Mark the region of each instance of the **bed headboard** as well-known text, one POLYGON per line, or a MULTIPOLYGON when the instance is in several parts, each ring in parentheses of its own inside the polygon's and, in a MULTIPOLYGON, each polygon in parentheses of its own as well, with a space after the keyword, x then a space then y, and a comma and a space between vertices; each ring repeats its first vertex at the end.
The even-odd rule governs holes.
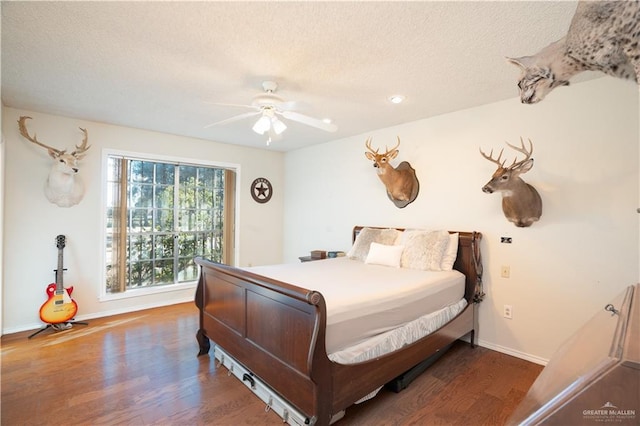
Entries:
MULTIPOLYGON (((449 231, 449 233, 459 233, 459 240, 457 257, 453 267, 457 270, 461 272, 466 276, 465 287, 465 297, 468 302, 480 302, 484 296, 482 289, 482 265, 480 247, 480 242, 483 235, 479 232, 472 232, 449 231)), ((352 243, 354 242, 358 234, 365 226, 354 226, 352 234, 352 243)), ((384 227, 368 227, 376 229, 384 229, 384 227)), ((404 231, 404 228, 394 228, 400 231, 404 231)))

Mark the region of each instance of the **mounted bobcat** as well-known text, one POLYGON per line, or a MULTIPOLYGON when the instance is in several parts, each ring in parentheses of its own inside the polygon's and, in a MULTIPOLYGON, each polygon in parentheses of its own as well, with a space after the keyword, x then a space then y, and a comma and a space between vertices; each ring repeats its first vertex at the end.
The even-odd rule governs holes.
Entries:
POLYGON ((633 80, 640 84, 640 1, 635 0, 627 1, 580 1, 578 5, 566 36, 546 47, 534 55, 517 58, 507 58, 507 60, 520 68, 522 72, 518 85, 522 103, 529 104, 540 102, 553 88, 569 85, 569 78, 583 71, 600 71, 618 78, 633 80))

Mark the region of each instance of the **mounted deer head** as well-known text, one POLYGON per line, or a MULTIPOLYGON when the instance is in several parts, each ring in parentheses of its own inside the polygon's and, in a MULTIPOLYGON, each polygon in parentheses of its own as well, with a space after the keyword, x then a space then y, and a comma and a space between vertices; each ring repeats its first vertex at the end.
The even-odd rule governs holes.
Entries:
POLYGON ((75 175, 79 172, 78 165, 78 161, 82 159, 85 155, 90 146, 87 145, 88 139, 88 135, 86 130, 82 128, 79 129, 84 133, 84 138, 81 144, 75 146, 75 150, 68 155, 65 150, 59 150, 38 141, 35 134, 33 138, 28 132, 25 124, 27 119, 31 119, 31 117, 23 116, 18 121, 20 134, 28 140, 39 146, 46 148, 49 155, 54 161, 49 173, 44 189, 47 199, 51 202, 61 207, 70 207, 79 203, 83 197, 84 193, 84 186, 80 178, 75 175))
POLYGON ((493 149, 488 156, 480 149, 481 156, 498 166, 491 179, 481 190, 486 193, 491 193, 498 191, 502 193, 502 209, 507 219, 518 227, 529 227, 533 222, 538 221, 542 213, 542 203, 540 195, 535 188, 518 177, 532 168, 534 160, 531 156, 533 149, 532 143, 529 139, 530 148, 527 150, 521 137, 521 148, 507 143, 509 147, 525 155, 524 159, 520 161, 513 160, 512 164, 508 167, 504 168, 505 160, 501 160, 504 148, 500 152, 498 159, 493 159, 493 149))
POLYGON ((390 165, 389 161, 395 158, 399 154, 398 148, 400 144, 400 140, 398 136, 398 144, 391 149, 387 148, 385 154, 380 154, 378 148, 374 151, 371 145, 371 138, 367 139, 365 145, 368 150, 365 155, 369 160, 373 161, 373 165, 377 170, 378 176, 385 186, 387 191, 387 195, 397 207, 402 208, 414 201, 418 194, 419 188, 419 183, 416 176, 415 171, 408 162, 403 161, 395 168, 390 165))

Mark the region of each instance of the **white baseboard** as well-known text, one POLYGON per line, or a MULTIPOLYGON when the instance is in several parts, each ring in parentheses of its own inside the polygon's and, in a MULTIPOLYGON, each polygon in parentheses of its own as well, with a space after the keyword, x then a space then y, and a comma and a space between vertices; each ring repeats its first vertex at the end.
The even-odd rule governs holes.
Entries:
POLYGON ((493 343, 478 339, 477 344, 480 346, 499 352, 522 359, 541 365, 546 366, 549 360, 525 353, 509 348, 494 344, 493 343))
POLYGON ((141 311, 143 310, 155 308, 194 301, 193 296, 186 296, 181 298, 166 300, 124 308, 100 312, 76 317, 75 320, 81 321, 86 320, 105 317, 122 314, 141 311))
MULTIPOLYGON (((80 315, 74 318, 75 321, 84 321, 92 319, 105 317, 122 314, 140 311, 148 309, 188 302, 193 302, 193 296, 187 296, 180 298, 160 301, 152 303, 133 306, 130 307, 105 311, 84 315, 80 315)), ((18 327, 3 330, 2 335, 11 334, 26 331, 35 330, 46 326, 41 322, 29 324, 18 327)))

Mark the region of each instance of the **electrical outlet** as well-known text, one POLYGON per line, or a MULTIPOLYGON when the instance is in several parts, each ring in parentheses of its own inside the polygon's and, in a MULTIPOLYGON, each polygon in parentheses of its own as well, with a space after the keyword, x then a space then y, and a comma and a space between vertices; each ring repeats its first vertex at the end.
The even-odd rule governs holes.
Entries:
POLYGON ((502 265, 504 266, 501 266, 501 277, 504 278, 509 278, 510 276, 510 266, 506 265, 502 265))
POLYGON ((503 314, 504 318, 511 319, 512 319, 512 306, 510 305, 504 305, 503 312, 503 314))

